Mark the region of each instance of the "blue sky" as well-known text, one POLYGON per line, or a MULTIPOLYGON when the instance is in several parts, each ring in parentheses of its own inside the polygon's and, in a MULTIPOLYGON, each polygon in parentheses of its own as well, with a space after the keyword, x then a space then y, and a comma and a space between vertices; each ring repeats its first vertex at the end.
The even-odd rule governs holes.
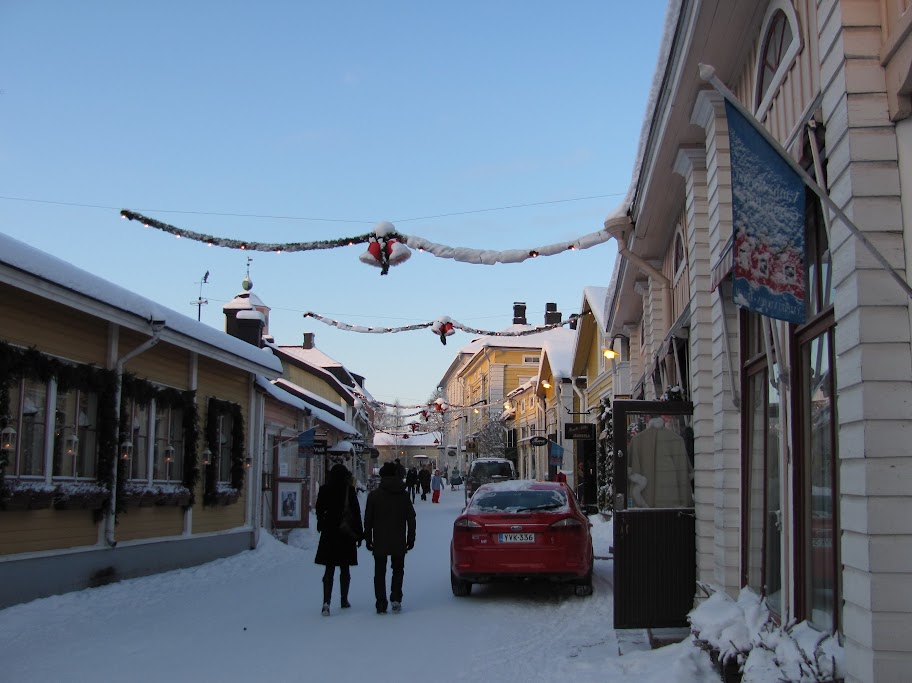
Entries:
POLYGON ((537 247, 595 232, 627 194, 662 34, 666 2, 350 2, 84 2, 5 0, 0 9, 0 231, 195 318, 202 273, 210 271, 201 320, 223 330, 222 305, 240 291, 248 255, 255 293, 272 309, 270 331, 281 344, 300 344, 303 332, 315 332, 317 347, 367 378, 367 387, 380 401, 425 402, 460 347, 472 340, 460 331, 444 345, 428 330, 381 335, 345 332, 301 316, 308 309, 349 324, 394 327, 432 321, 444 315, 477 329, 496 330, 511 324, 513 301, 526 301, 529 322, 543 322, 545 303, 554 301, 565 317, 579 310, 583 286, 608 286, 616 252, 614 243, 519 264, 470 265, 418 253, 385 276, 358 261, 363 245, 318 252, 271 254, 234 251, 182 240, 119 218, 124 207, 183 228, 225 237, 274 242, 330 239, 367 233, 377 221, 392 221, 400 231, 452 246, 498 250, 537 247))

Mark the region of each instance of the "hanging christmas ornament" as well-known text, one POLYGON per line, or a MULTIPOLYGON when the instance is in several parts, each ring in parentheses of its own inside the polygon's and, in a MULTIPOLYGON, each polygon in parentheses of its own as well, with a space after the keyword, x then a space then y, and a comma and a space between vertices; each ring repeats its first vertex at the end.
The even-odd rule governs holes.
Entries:
POLYGON ((455 334, 455 328, 452 320, 447 316, 443 316, 435 320, 431 328, 433 332, 439 336, 442 344, 446 346, 446 337, 455 334))
POLYGON ((421 411, 421 414, 424 418, 426 422, 429 421, 429 416, 428 411, 424 410, 426 411, 421 411))
POLYGON ((382 222, 375 225, 373 234, 369 239, 368 249, 358 258, 363 263, 381 268, 381 275, 387 275, 390 266, 399 265, 410 258, 411 252, 398 236, 392 223, 382 222))
POLYGON ((444 412, 449 408, 448 404, 441 398, 437 398, 434 403, 434 409, 439 412, 444 412))

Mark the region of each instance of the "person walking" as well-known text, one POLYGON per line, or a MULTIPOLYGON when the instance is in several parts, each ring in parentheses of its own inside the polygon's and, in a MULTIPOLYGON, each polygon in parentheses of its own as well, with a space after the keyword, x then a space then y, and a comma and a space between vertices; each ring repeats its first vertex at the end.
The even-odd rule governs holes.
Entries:
POLYGON ((421 468, 418 473, 419 482, 421 489, 421 500, 427 500, 427 495, 430 491, 431 478, 430 467, 431 466, 427 465, 421 468))
POLYGON ((335 568, 339 566, 341 608, 350 608, 348 597, 351 578, 350 567, 357 564, 357 548, 362 544, 363 532, 360 506, 352 481, 351 473, 343 464, 336 464, 331 468, 325 484, 320 487, 315 505, 317 528, 320 536, 314 563, 324 565, 322 615, 330 616, 330 604, 334 580, 335 568), (344 516, 350 520, 354 527, 349 534, 340 527, 344 516), (345 514, 347 508, 349 514, 345 514))
POLYGON ((431 479, 432 499, 432 503, 439 503, 441 493, 444 488, 444 481, 439 469, 434 471, 434 474, 431 479))
POLYGON ((393 463, 385 463, 380 470, 381 481, 377 489, 368 494, 364 518, 364 536, 367 549, 374 554, 374 587, 376 612, 385 615, 390 604, 394 613, 400 612, 403 595, 405 554, 414 547, 416 532, 416 515, 414 507, 405 489, 405 484, 399 476, 393 463), (386 588, 386 574, 388 562, 392 569, 391 581, 388 602, 386 588))
POLYGON ((407 472, 405 481, 407 490, 409 494, 411 502, 414 503, 418 486, 418 470, 413 465, 407 472))

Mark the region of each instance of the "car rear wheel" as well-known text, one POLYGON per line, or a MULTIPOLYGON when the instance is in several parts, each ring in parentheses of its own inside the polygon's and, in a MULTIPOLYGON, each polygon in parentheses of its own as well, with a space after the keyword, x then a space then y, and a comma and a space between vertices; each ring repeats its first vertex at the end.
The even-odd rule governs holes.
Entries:
POLYGON ((451 572, 451 585, 453 594, 458 597, 465 597, 469 595, 473 584, 470 582, 459 579, 451 572))
POLYGON ((593 594, 592 577, 591 569, 586 577, 579 583, 574 586, 575 595, 581 597, 591 596, 593 594))

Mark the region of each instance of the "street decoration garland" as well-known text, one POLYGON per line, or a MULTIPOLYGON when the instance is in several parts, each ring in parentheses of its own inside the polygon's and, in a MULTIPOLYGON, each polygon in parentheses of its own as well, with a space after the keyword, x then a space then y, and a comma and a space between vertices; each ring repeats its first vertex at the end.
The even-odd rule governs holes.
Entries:
POLYGON ((428 253, 439 258, 448 258, 456 261, 484 265, 494 265, 500 263, 519 263, 528 259, 585 249, 607 242, 613 236, 605 229, 571 240, 534 248, 523 248, 500 251, 492 250, 454 247, 432 242, 421 237, 399 233, 391 222, 378 222, 370 233, 334 239, 303 242, 273 243, 225 238, 184 229, 150 218, 129 209, 121 209, 121 217, 176 236, 216 246, 233 249, 279 253, 323 250, 368 243, 367 250, 359 256, 360 262, 381 268, 381 275, 386 275, 390 267, 401 264, 410 258, 412 249, 428 253))
POLYGON ((243 490, 246 469, 244 454, 244 427, 241 407, 235 403, 210 397, 208 402, 207 419, 205 434, 206 445, 211 455, 205 467, 204 505, 210 506, 236 499, 243 490), (220 454, 219 431, 219 419, 223 414, 232 416, 230 468, 230 482, 227 488, 219 486, 219 460, 220 454))
POLYGON ((453 335, 458 330, 474 335, 494 337, 521 337, 541 333, 567 325, 575 324, 583 315, 591 315, 591 310, 581 314, 571 314, 567 319, 560 322, 518 330, 497 331, 483 330, 467 326, 446 316, 442 316, 433 321, 397 327, 378 327, 353 325, 332 319, 311 311, 307 311, 302 315, 306 318, 312 318, 327 325, 345 331, 370 334, 383 334, 404 332, 430 328, 439 338, 442 344, 446 345, 446 338, 453 335))
POLYGON ((606 515, 612 515, 614 510, 613 490, 614 456, 613 416, 610 399, 606 397, 601 400, 601 409, 597 419, 597 427, 599 431, 597 443, 596 479, 597 493, 597 505, 600 512, 606 515))

